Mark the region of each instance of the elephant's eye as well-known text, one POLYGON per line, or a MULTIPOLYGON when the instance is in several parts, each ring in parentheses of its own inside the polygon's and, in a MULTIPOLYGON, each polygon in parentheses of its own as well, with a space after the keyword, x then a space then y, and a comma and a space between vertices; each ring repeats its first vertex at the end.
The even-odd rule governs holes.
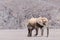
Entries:
POLYGON ((46 25, 44 22, 43 25, 46 25))

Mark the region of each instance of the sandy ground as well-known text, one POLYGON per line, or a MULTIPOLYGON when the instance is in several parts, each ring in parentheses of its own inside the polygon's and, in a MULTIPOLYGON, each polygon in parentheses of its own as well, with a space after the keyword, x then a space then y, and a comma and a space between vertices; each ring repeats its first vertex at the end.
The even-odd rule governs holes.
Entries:
POLYGON ((37 37, 33 37, 35 36, 33 34, 35 34, 35 30, 33 30, 33 32, 32 36, 33 35, 32 37, 27 37, 27 29, 19 29, 17 30, 0 30, 0 40, 60 40, 60 29, 50 29, 49 37, 46 37, 46 28, 44 31, 44 36, 41 37, 40 35, 40 31, 39 29, 39 33, 37 37))

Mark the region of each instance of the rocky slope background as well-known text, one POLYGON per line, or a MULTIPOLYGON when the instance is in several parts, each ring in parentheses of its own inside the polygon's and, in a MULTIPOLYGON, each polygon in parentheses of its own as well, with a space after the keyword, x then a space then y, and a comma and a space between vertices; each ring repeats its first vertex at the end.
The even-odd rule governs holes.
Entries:
POLYGON ((50 21, 51 19, 50 26, 52 28, 60 28, 60 0, 0 0, 0 29, 15 29, 26 28, 27 22, 28 19, 32 17, 37 17, 42 16, 47 17, 50 21))

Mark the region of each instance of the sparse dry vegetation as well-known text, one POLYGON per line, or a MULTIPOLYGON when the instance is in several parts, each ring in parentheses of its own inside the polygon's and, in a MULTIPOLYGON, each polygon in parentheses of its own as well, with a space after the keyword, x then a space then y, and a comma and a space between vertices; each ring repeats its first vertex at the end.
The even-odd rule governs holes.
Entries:
POLYGON ((0 29, 14 29, 25 28, 27 23, 26 20, 32 17, 37 17, 42 16, 46 17, 50 20, 52 21, 50 23, 51 27, 54 26, 53 28, 59 28, 60 24, 60 23, 57 22, 60 22, 60 21, 56 21, 59 20, 60 20, 59 16, 60 18, 60 7, 59 6, 60 4, 58 0, 57 1, 55 0, 56 1, 52 0, 0 0, 0 29))

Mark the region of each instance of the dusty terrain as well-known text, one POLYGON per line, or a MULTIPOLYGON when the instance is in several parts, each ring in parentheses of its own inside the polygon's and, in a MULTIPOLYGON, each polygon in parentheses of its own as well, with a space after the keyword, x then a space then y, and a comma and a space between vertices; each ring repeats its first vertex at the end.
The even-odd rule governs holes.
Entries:
MULTIPOLYGON (((31 36, 33 37, 27 37, 27 29, 18 29, 16 30, 0 30, 0 40, 60 40, 60 29, 50 29, 49 37, 46 37, 46 30, 45 28, 44 34, 45 35, 41 37, 40 34, 40 30, 38 36, 37 37, 31 36)), ((35 32, 36 31, 33 31, 33 35, 35 32)))

